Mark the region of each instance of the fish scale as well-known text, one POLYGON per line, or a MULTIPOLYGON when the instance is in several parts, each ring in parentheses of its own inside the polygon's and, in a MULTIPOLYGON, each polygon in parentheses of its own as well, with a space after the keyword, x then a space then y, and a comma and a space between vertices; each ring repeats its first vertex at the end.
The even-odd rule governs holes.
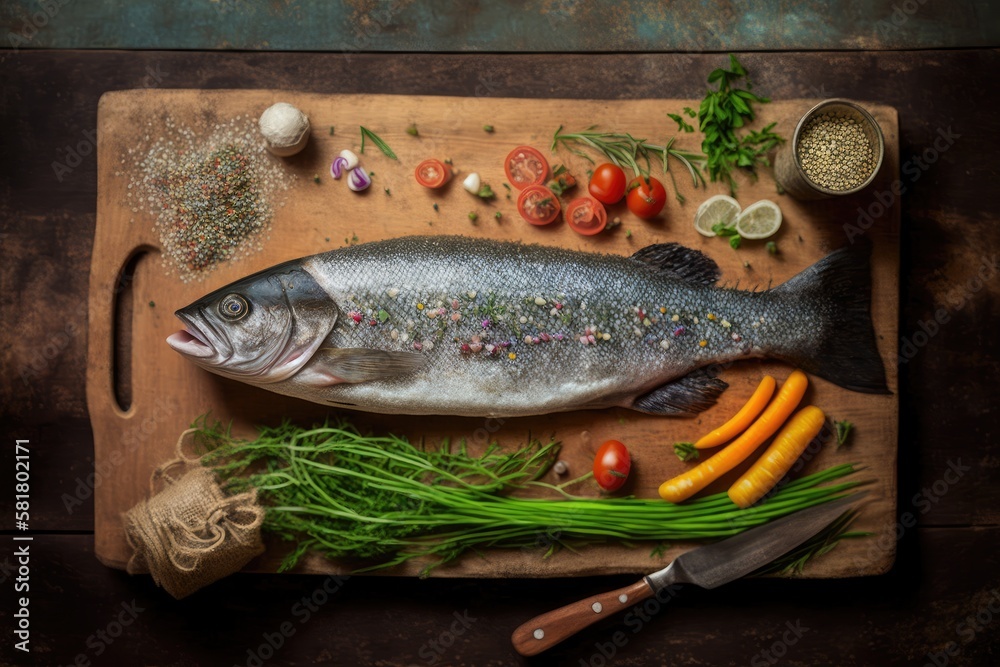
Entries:
MULTIPOLYGON (((777 289, 759 292, 716 287, 718 268, 703 254, 672 244, 652 246, 631 257, 578 252, 558 248, 455 237, 409 237, 343 248, 281 265, 212 293, 177 314, 198 331, 224 332, 234 353, 191 359, 218 373, 228 374, 240 356, 243 368, 253 368, 254 352, 247 339, 261 345, 282 308, 292 310, 293 335, 271 337, 300 347, 268 357, 287 362, 241 375, 238 379, 313 401, 384 413, 511 416, 620 405, 658 414, 689 414, 709 406, 726 384, 690 374, 703 366, 723 366, 739 358, 772 356, 837 375, 822 364, 834 364, 840 356, 874 350, 867 299, 870 292, 867 256, 856 250, 839 251, 777 289), (246 295, 250 317, 229 323, 222 321, 215 303, 233 295, 246 295), (826 350, 836 358, 811 362, 811 356, 826 350), (374 351, 371 363, 354 364, 353 355, 366 358, 374 351), (199 328, 198 318, 211 320, 199 328)), ((853 363, 865 373, 859 389, 876 391, 882 364, 865 357, 853 363)))

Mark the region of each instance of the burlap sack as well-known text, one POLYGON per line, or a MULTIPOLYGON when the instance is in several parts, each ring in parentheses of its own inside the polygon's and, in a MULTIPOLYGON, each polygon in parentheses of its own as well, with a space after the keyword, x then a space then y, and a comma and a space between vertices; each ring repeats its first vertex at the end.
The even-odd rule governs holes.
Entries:
POLYGON ((226 496, 218 484, 212 471, 197 464, 197 459, 186 458, 182 453, 184 438, 194 433, 187 430, 178 443, 179 458, 162 466, 153 473, 150 498, 139 503, 124 515, 126 536, 134 552, 127 566, 129 574, 149 572, 156 583, 178 600, 213 582, 242 569, 250 560, 265 550, 260 536, 265 509, 257 503, 256 490, 233 496, 226 496), (196 464, 177 480, 167 473, 172 467, 196 464), (157 481, 162 478, 165 484, 161 491, 156 491, 157 481))

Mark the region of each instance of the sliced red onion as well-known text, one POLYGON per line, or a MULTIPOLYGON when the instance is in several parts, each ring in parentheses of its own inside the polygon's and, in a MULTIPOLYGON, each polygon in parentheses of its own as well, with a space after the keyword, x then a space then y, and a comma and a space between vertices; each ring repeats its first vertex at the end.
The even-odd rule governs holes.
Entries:
POLYGON ((340 157, 345 159, 347 162, 346 170, 351 170, 358 166, 359 162, 358 156, 349 150, 346 149, 340 152, 340 157))
POLYGON ((334 179, 339 179, 344 173, 354 169, 359 165, 359 157, 351 151, 344 149, 332 162, 330 170, 334 179))
POLYGON ((349 164, 345 158, 338 156, 333 161, 330 168, 331 175, 335 179, 340 179, 342 175, 347 169, 346 165, 349 164))
POLYGON ((372 181, 365 169, 359 166, 351 170, 348 175, 347 178, 348 187, 355 192, 359 192, 366 189, 370 186, 372 181))

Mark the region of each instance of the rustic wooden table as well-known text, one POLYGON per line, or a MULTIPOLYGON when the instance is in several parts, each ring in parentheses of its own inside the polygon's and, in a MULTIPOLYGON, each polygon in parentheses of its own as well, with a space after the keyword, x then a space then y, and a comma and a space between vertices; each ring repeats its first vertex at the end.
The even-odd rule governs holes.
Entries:
MULTIPOLYGON (((16 51, 0 58, 0 267, 2 466, 12 471, 15 438, 32 443, 31 656, 14 651, 12 605, 0 607, 0 664, 220 665, 225 664, 519 664, 509 642, 510 630, 538 612, 629 581, 621 577, 531 581, 425 580, 357 577, 338 582, 303 576, 235 576, 181 602, 173 601, 147 579, 106 569, 93 557, 93 487, 99 484, 84 393, 87 283, 95 216, 96 165, 93 152, 98 97, 105 91, 149 86, 187 88, 294 88, 307 91, 509 96, 626 98, 698 96, 719 55, 433 55, 195 52, 16 51)), ((840 96, 895 105, 900 115, 903 199, 901 302, 899 556, 894 570, 881 578, 840 581, 754 580, 710 592, 685 590, 657 613, 625 627, 609 620, 531 662, 576 665, 719 664, 785 665, 996 664, 1000 611, 998 390, 1000 287, 1000 218, 995 201, 1000 145, 995 80, 1000 54, 992 49, 935 51, 763 53, 740 56, 759 82, 775 98, 840 96)), ((7 601, 17 575, 10 518, 0 533, 0 576, 7 601)), ((7 483, 0 505, 11 518, 14 498, 7 483)))

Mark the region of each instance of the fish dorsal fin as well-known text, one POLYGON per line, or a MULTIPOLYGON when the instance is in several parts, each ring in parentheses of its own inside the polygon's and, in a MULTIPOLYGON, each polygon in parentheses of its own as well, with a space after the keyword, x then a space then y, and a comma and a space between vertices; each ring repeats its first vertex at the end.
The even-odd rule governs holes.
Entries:
POLYGON ((685 281, 697 284, 711 285, 716 283, 721 275, 721 271, 716 263, 700 251, 691 249, 676 243, 653 244, 635 252, 630 258, 651 266, 657 272, 670 275, 685 281))
POLYGON ((362 348, 320 348, 302 373, 300 379, 315 386, 326 386, 343 383, 353 384, 388 378, 409 373, 419 369, 426 361, 426 357, 416 352, 390 351, 362 348))

